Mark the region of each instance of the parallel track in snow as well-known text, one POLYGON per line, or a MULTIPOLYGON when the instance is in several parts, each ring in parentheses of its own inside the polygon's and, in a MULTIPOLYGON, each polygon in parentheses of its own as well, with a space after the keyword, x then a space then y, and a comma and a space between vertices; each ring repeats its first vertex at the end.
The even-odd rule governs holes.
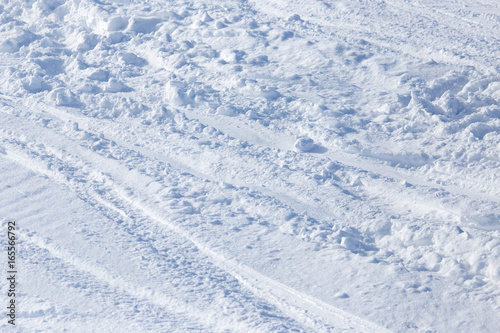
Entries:
MULTIPOLYGON (((5 157, 18 164, 28 168, 37 174, 49 177, 53 181, 68 187, 73 191, 104 208, 109 209, 122 216, 127 216, 131 213, 142 218, 164 226, 191 243, 213 263, 235 278, 246 288, 254 294, 272 304, 285 314, 311 330, 319 332, 338 331, 369 332, 388 332, 387 330, 371 322, 351 314, 312 297, 274 280, 231 258, 226 257, 192 235, 180 225, 149 206, 145 185, 139 186, 141 182, 148 183, 147 177, 143 177, 134 184, 134 196, 127 195, 126 169, 117 162, 106 158, 92 151, 79 146, 74 142, 48 129, 18 120, 18 129, 28 133, 30 126, 37 129, 36 142, 61 152, 71 150, 75 157, 95 171, 107 175, 107 196, 100 195, 93 188, 80 185, 78 189, 64 180, 67 176, 62 172, 47 169, 45 165, 29 157, 22 149, 11 147, 6 139, 2 145, 6 152, 5 157), (127 207, 127 212, 119 207, 127 207)), ((159 306, 168 305, 170 301, 161 297, 148 298, 148 291, 135 288, 119 278, 114 278, 76 258, 72 258, 63 250, 38 242, 38 246, 44 247, 54 255, 97 277, 108 284, 117 286, 135 297, 144 298, 159 306)), ((72 164, 64 166, 65 161, 61 160, 62 166, 57 167, 62 170, 75 168, 72 164)), ((55 155, 50 158, 59 159, 55 155)))
POLYGON ((157 0, 116 3, 91 0, 46 2, 39 0, 21 6, 16 2, 0 5, 4 40, 0 44, 3 57, 0 99, 0 185, 1 215, 20 212, 29 228, 21 230, 27 258, 27 328, 96 331, 95 326, 105 322, 110 331, 147 329, 154 331, 214 331, 387 332, 383 326, 399 331, 469 331, 494 329, 498 307, 500 193, 496 176, 500 161, 496 156, 500 116, 497 108, 499 92, 497 36, 498 5, 482 0, 474 9, 460 8, 473 0, 446 1, 437 6, 431 1, 378 1, 280 0, 202 1, 189 4, 157 0), (298 152, 293 143, 304 136, 315 140, 317 150, 298 152), (56 318, 56 326, 39 326, 56 318), (154 323, 140 318, 151 314, 154 323), (110 310, 100 315, 98 306, 110 310))

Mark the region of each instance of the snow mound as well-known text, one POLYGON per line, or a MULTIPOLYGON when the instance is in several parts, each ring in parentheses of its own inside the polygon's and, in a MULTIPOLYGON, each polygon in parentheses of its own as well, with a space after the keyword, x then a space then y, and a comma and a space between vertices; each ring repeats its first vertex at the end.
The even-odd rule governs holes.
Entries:
POLYGON ((294 145, 295 149, 300 152, 309 152, 315 148, 315 145, 313 140, 307 137, 302 137, 298 139, 297 140, 294 145))

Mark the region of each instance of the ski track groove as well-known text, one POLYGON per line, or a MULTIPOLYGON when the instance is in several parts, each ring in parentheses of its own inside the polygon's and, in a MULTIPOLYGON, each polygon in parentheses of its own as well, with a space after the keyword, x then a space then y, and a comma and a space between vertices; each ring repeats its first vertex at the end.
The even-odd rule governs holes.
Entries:
MULTIPOLYGON (((383 177, 387 180, 394 180, 408 183, 429 189, 435 188, 451 193, 455 196, 500 203, 500 197, 493 194, 481 192, 452 185, 441 184, 409 174, 407 170, 399 170, 384 163, 374 158, 359 156, 333 149, 327 146, 327 151, 322 154, 309 154, 319 160, 325 156, 331 161, 364 173, 371 173, 383 177)), ((266 148, 275 148, 281 150, 288 150, 295 139, 291 133, 280 133, 279 137, 266 128, 260 125, 258 129, 248 129, 255 134, 250 138, 246 135, 238 137, 239 127, 246 125, 237 121, 234 125, 232 120, 225 123, 230 135, 237 139, 248 141, 253 147, 266 148), (289 147, 275 143, 279 142, 290 142, 289 147), (260 137, 260 142, 251 139, 260 137)), ((123 139, 107 133, 107 137, 128 149, 136 151, 148 157, 161 160, 181 170, 185 171, 198 177, 218 181, 224 180, 217 178, 193 168, 182 162, 145 147, 138 147, 123 139)), ((82 125, 85 130, 95 133, 92 119, 62 110, 68 108, 54 107, 46 104, 38 103, 39 107, 64 122, 72 121, 82 125)), ((217 122, 210 121, 205 117, 190 112, 188 115, 204 124, 219 127, 217 122)), ((117 122, 102 121, 109 124, 104 127, 104 132, 106 127, 116 127, 117 122)), ((256 186, 253 187, 271 194, 269 189, 256 186)), ((390 191, 390 187, 381 182, 381 186, 386 185, 386 190, 390 191)), ((279 196, 287 194, 278 192, 279 196)), ((449 207, 446 211, 453 211, 449 207)))
MULTIPOLYGON (((112 190, 116 195, 118 200, 124 201, 147 217, 167 227, 196 246, 199 250, 210 258, 215 264, 234 277, 255 294, 265 299, 296 320, 310 327, 316 331, 330 331, 333 326, 346 326, 348 330, 359 332, 388 332, 387 330, 375 324, 353 315, 295 290, 261 274, 247 266, 225 257, 190 235, 189 233, 175 223, 166 220, 158 215, 154 211, 140 203, 134 198, 127 195, 125 190, 114 185, 112 190), (303 309, 309 309, 306 315, 303 309)), ((64 185, 68 186, 63 176, 55 172, 47 171, 32 160, 7 150, 7 157, 16 163, 26 166, 36 173, 44 175, 64 185)), ((106 174, 112 170, 102 170, 102 166, 107 164, 105 158, 91 151, 84 151, 82 147, 77 147, 78 157, 94 160, 93 166, 95 170, 99 170, 106 174), (95 162, 102 159, 102 163, 95 162)), ((74 263, 83 270, 95 275, 112 284, 120 283, 121 281, 113 279, 94 270, 85 268, 85 264, 73 259, 74 263)), ((136 290, 125 287, 133 295, 140 297, 147 297, 149 290, 136 290)), ((106 207, 111 208, 122 215, 126 214, 115 208, 114 202, 107 201, 106 207)), ((47 248, 48 250, 57 253, 56 249, 47 248)), ((66 256, 61 253, 62 258, 66 256)), ((104 199, 100 198, 101 203, 104 199)))
MULTIPOLYGON (((37 175, 49 178, 52 182, 60 184, 85 201, 101 211, 112 212, 113 217, 117 215, 126 220, 138 219, 142 222, 151 222, 152 225, 161 226, 198 250, 205 257, 198 265, 212 264, 234 278, 245 289, 260 299, 272 304, 289 318, 284 324, 294 320, 314 332, 325 332, 345 330, 359 332, 387 332, 387 330, 370 321, 342 310, 319 299, 301 292, 259 272, 244 264, 232 255, 225 255, 224 250, 219 250, 208 241, 203 241, 201 236, 191 233, 191 228, 182 226, 183 218, 172 217, 166 213, 185 214, 176 212, 174 208, 163 208, 157 202, 151 203, 155 197, 154 187, 149 188, 148 184, 163 186, 162 182, 155 183, 161 174, 152 174, 144 169, 150 166, 154 167, 167 166, 169 170, 175 170, 176 181, 189 190, 190 182, 194 180, 198 185, 202 183, 221 184, 218 189, 222 188, 226 185, 255 190, 261 197, 254 198, 246 193, 240 197, 260 204, 259 200, 268 202, 272 200, 288 208, 292 208, 293 213, 304 209, 306 215, 325 220, 334 216, 334 220, 338 220, 335 209, 327 207, 334 201, 325 196, 325 192, 318 187, 319 199, 312 195, 314 190, 312 173, 302 165, 333 162, 347 175, 336 183, 332 181, 328 184, 334 195, 339 194, 339 198, 334 202, 344 204, 347 200, 342 195, 352 196, 351 200, 360 199, 358 207, 360 211, 367 210, 378 217, 400 213, 405 216, 405 210, 410 206, 417 209, 411 214, 414 223, 426 222, 426 226, 440 231, 454 225, 459 231, 461 225, 479 229, 480 223, 475 226, 473 221, 468 225, 461 223, 462 209, 452 205, 460 203, 470 206, 468 210, 472 212, 473 204, 486 204, 497 208, 500 201, 500 194, 489 185, 489 192, 481 192, 475 186, 467 187, 475 181, 476 177, 464 178, 460 181, 452 180, 444 180, 445 184, 439 183, 445 178, 430 174, 422 175, 419 170, 410 170, 389 165, 382 156, 364 156, 362 152, 336 151, 337 146, 325 144, 326 152, 315 154, 295 154, 299 167, 293 170, 294 179, 282 186, 279 182, 285 183, 286 177, 284 172, 264 186, 265 174, 249 181, 254 170, 247 169, 248 174, 240 171, 230 172, 226 169, 209 168, 217 164, 213 156, 219 154, 222 160, 228 161, 228 152, 235 152, 230 149, 223 150, 229 141, 223 139, 210 137, 218 145, 210 146, 211 150, 198 148, 190 136, 197 137, 195 130, 182 128, 182 124, 175 124, 182 141, 172 143, 166 148, 161 146, 162 141, 158 139, 157 145, 150 144, 148 128, 154 128, 160 134, 160 126, 143 127, 137 126, 139 119, 128 119, 128 125, 118 116, 113 120, 93 118, 89 113, 79 114, 80 110, 63 107, 54 107, 39 101, 41 95, 27 94, 27 101, 22 102, 20 98, 7 96, 0 92, 2 108, 7 106, 14 109, 16 115, 5 113, 11 126, 16 124, 15 117, 24 118, 18 122, 25 128, 13 130, 23 136, 18 140, 8 132, 8 125, 0 127, 0 157, 27 168, 37 175), (124 156, 117 159, 111 153, 105 154, 111 149, 90 146, 90 141, 75 139, 74 134, 65 126, 77 122, 84 131, 94 138, 102 138, 117 144, 124 156), (358 187, 350 183, 349 177, 354 174, 362 177, 363 183, 358 187), (197 163, 196 157, 206 158, 207 162, 203 165, 197 163), (47 146, 39 150, 29 148, 33 144, 47 146), (83 182, 75 184, 71 178, 73 173, 77 175, 74 180, 83 182), (47 154, 41 157, 36 155, 40 150, 47 154), (145 164, 145 168, 138 166, 139 161, 145 164), (31 116, 23 115, 27 108, 31 116), (319 201, 316 207, 311 197, 319 201), (34 129, 38 136, 29 132, 34 129), (101 179, 94 185, 95 178, 101 179), (53 168, 57 167, 69 169, 65 170, 53 168), (342 193, 333 192, 339 189, 342 193), (138 143, 134 143, 134 139, 138 139, 138 143), (78 169, 74 173, 72 167, 78 169), (440 217, 445 217, 441 223, 440 217), (134 133, 129 135, 127 131, 134 133), (216 148, 222 145, 221 149, 216 148)), ((487 27, 496 27, 493 18, 488 18, 481 14, 477 20, 467 18, 467 12, 458 11, 459 6, 466 3, 459 0, 438 8, 424 1, 416 4, 406 2, 398 3, 392 0, 386 1, 358 1, 345 16, 341 12, 343 3, 333 3, 334 10, 328 1, 320 0, 308 3, 301 0, 289 2, 286 7, 278 0, 267 2, 260 0, 239 0, 232 10, 248 19, 259 17, 267 24, 267 28, 281 32, 290 26, 294 33, 302 38, 331 38, 337 41, 346 43, 348 47, 357 47, 363 42, 362 52, 372 52, 379 56, 390 53, 391 57, 400 57, 407 61, 421 63, 435 59, 450 68, 454 65, 462 66, 469 65, 478 67, 477 73, 494 70, 494 55, 488 54, 494 47, 492 40, 497 40, 493 34, 482 34, 487 27), (425 24, 437 25, 436 30, 427 30, 430 46, 426 39, 418 40, 410 38, 410 43, 401 43, 401 39, 407 29, 400 30, 404 19, 417 24, 414 31, 421 31, 418 25, 425 24), (314 17, 302 25, 286 20, 286 16, 296 13, 305 14, 314 17), (385 10, 389 11, 394 19, 391 26, 396 30, 387 29, 379 19, 386 16, 385 10), (444 43, 440 31, 449 32, 451 36, 459 34, 460 40, 450 40, 448 44, 444 43), (363 6, 372 12, 366 16, 367 24, 356 11, 363 6), (314 18, 315 13, 322 4, 326 12, 330 11, 330 15, 314 18), (456 47, 461 43, 465 44, 463 50, 456 47), (349 21, 354 14, 354 23, 349 21), (476 37, 483 38, 478 41, 476 37)), ((148 289, 135 286, 120 276, 116 277, 110 273, 113 266, 96 266, 84 260, 85 256, 75 257, 61 247, 52 245, 49 239, 32 235, 26 242, 44 250, 80 271, 90 275, 108 285, 119 288, 129 295, 167 309, 172 312, 194 319, 219 331, 231 329, 231 319, 223 316, 221 320, 216 312, 210 308, 199 315, 198 310, 188 306, 178 307, 167 294, 162 292, 154 294, 148 289)), ((246 119, 206 115, 203 110, 191 109, 181 104, 180 109, 174 109, 177 113, 203 125, 210 125, 232 139, 242 140, 253 149, 252 153, 258 153, 266 165, 275 167, 280 165, 271 159, 279 155, 268 151, 275 149, 282 152, 293 152, 293 143, 296 139, 294 132, 301 132, 301 127, 289 122, 290 128, 286 128, 281 132, 246 119)), ((83 30, 82 34, 94 34, 102 37, 106 35, 101 30, 100 23, 106 23, 106 15, 118 7, 111 4, 85 0, 81 2, 75 2, 68 17, 85 23, 76 25, 83 30), (92 14, 97 14, 93 22, 88 21, 92 14)), ((156 53, 149 57, 138 47, 129 45, 121 50, 134 52, 141 57, 145 57, 150 66, 135 73, 141 77, 143 84, 148 80, 171 80, 164 73, 158 75, 152 71, 164 69, 172 73, 180 74, 179 79, 182 84, 185 79, 182 75, 182 71, 162 54, 156 53)), ((358 72, 361 65, 346 64, 339 69, 339 80, 336 85, 349 85, 342 93, 351 94, 351 99, 361 98, 363 93, 356 85, 361 82, 349 78, 352 72, 358 72)), ((265 83, 274 84, 281 79, 277 76, 257 75, 259 71, 249 69, 248 78, 265 83)), ((222 17, 227 16, 222 10, 216 10, 205 4, 200 7, 193 5, 185 10, 196 10, 196 15, 208 8, 222 17)), ((172 35, 174 39, 195 37, 181 30, 190 28, 185 21, 176 23, 182 32, 177 36, 172 35)), ((146 104, 157 105, 165 102, 155 90, 146 104)), ((7 56, 1 67, 14 66, 19 62, 11 56, 7 56)), ((254 36, 253 43, 267 43, 270 39, 260 36, 254 36)), ((314 100, 297 88, 294 97, 314 100)), ((241 165, 245 165, 247 154, 234 157, 241 165)), ((472 274, 480 279, 486 276, 482 273, 478 273, 482 268, 478 266, 472 274)), ((344 219, 363 215, 356 211, 345 214, 344 219)), ((374 97, 377 89, 367 90, 368 98, 374 97)), ((252 322, 245 321, 245 329, 252 331, 252 322)), ((231 191, 231 195, 240 195, 240 188, 231 191)), ((220 105, 222 91, 220 95, 214 94, 220 105)), ((165 8, 177 11, 176 8, 164 4, 165 8)), ((322 60, 333 60, 325 53, 322 60)), ((187 196, 187 203, 198 200, 187 196)), ((207 77, 214 73, 206 67, 207 77)), ((319 132, 329 133, 325 128, 319 128, 319 132)), ((249 154, 254 161, 261 162, 253 155, 249 154)), ((137 94, 144 93, 142 89, 136 89, 137 94)), ((487 5, 483 0, 476 6, 487 5)), ((317 48, 316 52, 321 53, 326 50, 317 48)), ((399 260, 405 256, 399 253, 393 257, 400 256, 399 260)), ((347 208, 351 208, 357 204, 352 202, 347 208)), ((134 7, 140 12, 140 3, 134 7)), ((215 50, 222 45, 215 43, 215 50)), ((206 66, 208 62, 202 62, 201 67, 206 66)), ((100 97, 96 94, 94 99, 89 101, 94 101, 100 97)), ((211 190, 217 186, 206 186, 211 190)), ((66 40, 61 45, 68 46, 66 40)), ((371 80, 366 86, 370 89, 371 80)), ((464 209, 465 219, 468 212, 464 209)), ((342 61, 339 56, 335 61, 342 61)), ((323 100, 329 97, 320 96, 323 100)), ((450 254, 451 260, 456 258, 450 254)), ((406 222, 402 217, 401 223, 406 222)))
MULTIPOLYGON (((172 313, 182 315, 197 320, 202 323, 208 321, 214 327, 219 327, 220 330, 231 327, 230 322, 224 323, 224 319, 217 318, 217 312, 209 313, 205 312, 201 313, 196 308, 187 306, 168 297, 162 293, 157 292, 134 285, 119 277, 113 277, 104 267, 88 263, 79 259, 68 252, 62 249, 52 245, 45 240, 37 236, 33 235, 24 239, 28 244, 32 244, 42 249, 46 250, 52 255, 73 266, 78 270, 86 273, 105 283, 111 287, 121 289, 127 294, 135 298, 145 300, 150 303, 163 308, 172 313)), ((12 160, 19 162, 23 160, 16 158, 12 160)))
MULTIPOLYGON (((420 215, 422 219, 428 219, 427 213, 439 212, 443 217, 451 214, 454 218, 456 226, 460 225, 464 227, 464 223, 459 223, 461 219, 460 213, 451 208, 447 205, 439 204, 426 204, 426 202, 432 202, 429 196, 424 196, 419 192, 426 189, 438 189, 449 192, 446 196, 450 197, 450 193, 454 196, 467 197, 471 199, 484 200, 498 202, 497 198, 493 196, 485 194, 471 193, 471 191, 465 190, 451 186, 443 186, 408 175, 402 175, 389 166, 381 164, 374 165, 361 162, 364 158, 358 158, 338 152, 329 152, 323 155, 332 155, 331 161, 335 161, 343 164, 348 167, 365 172, 372 172, 378 175, 382 175, 389 183, 385 182, 377 182, 396 197, 401 199, 401 195, 408 198, 400 204, 401 200, 392 200, 392 204, 388 205, 382 202, 380 205, 388 207, 392 206, 400 212, 405 212, 407 208, 406 204, 415 201, 416 213, 420 215), (394 183, 394 179, 401 181, 407 181, 413 184, 411 195, 392 190, 390 183, 394 183), (413 185, 420 185, 420 189, 413 185)), ((109 135, 112 131, 106 131, 106 125, 104 128, 100 128, 100 132, 106 132, 109 139, 115 140, 118 144, 141 154, 141 155, 168 163, 181 170, 195 175, 203 179, 220 182, 222 178, 218 177, 215 180, 213 175, 207 175, 187 167, 186 163, 166 158, 164 154, 152 151, 144 147, 137 147, 129 143, 124 142, 121 138, 114 137, 109 135)), ((305 202, 289 197, 278 189, 272 189, 252 186, 258 191, 264 194, 275 198, 285 204, 295 208, 300 207, 312 213, 312 216, 320 219, 325 217, 325 211, 316 208, 305 202)), ((45 105, 43 108, 58 118, 64 121, 73 120, 78 120, 87 131, 93 132, 93 122, 88 120, 84 117, 78 116, 74 117, 70 114, 62 110, 45 105)), ((386 197, 385 202, 391 202, 390 197, 384 194, 382 197, 386 197)), ((271 144, 273 138, 266 136, 271 144)), ((365 190, 366 194, 370 195, 371 190, 365 190)))
MULTIPOLYGON (((222 256, 194 238, 173 222, 168 222, 140 205, 133 198, 129 198, 121 188, 113 186, 113 191, 116 195, 113 200, 106 200, 97 193, 87 194, 102 206, 128 218, 128 214, 116 206, 116 201, 121 200, 143 216, 164 226, 192 244, 208 257, 212 263, 237 279, 240 283, 257 296, 273 304, 299 322, 308 326, 315 331, 322 332, 332 331, 333 327, 318 322, 326 319, 315 319, 312 315, 305 314, 303 310, 291 304, 290 297, 299 297, 288 289, 283 297, 277 297, 271 287, 286 289, 286 287, 244 266, 222 256), (263 283, 270 283, 270 287, 259 286, 263 283), (238 271, 246 272, 250 276, 245 276, 238 271)), ((207 316, 206 311, 200 314, 198 309, 183 306, 178 303, 172 304, 172 300, 162 293, 152 291, 146 288, 140 288, 118 277, 111 276, 104 267, 89 264, 75 257, 62 249, 58 248, 35 236, 31 236, 26 242, 32 243, 41 248, 45 249, 55 256, 75 267, 79 270, 88 273, 111 286, 119 288, 136 298, 146 300, 152 304, 163 307, 172 312, 197 319, 202 323, 206 322, 207 316)), ((48 177, 58 183, 71 188, 67 183, 61 180, 60 174, 45 169, 32 160, 10 150, 7 154, 7 158, 13 162, 26 167, 35 173, 48 177)), ((220 318, 216 312, 210 312, 208 317, 211 325, 221 332, 231 328, 233 323, 220 318)), ((377 326, 360 318, 357 324, 356 317, 346 313, 335 308, 334 314, 342 321, 357 325, 361 322, 363 326, 377 326)), ((313 298, 306 298, 308 302, 322 309, 313 298)), ((247 326, 246 331, 251 332, 259 331, 247 326)), ((386 332, 383 330, 370 330, 370 332, 386 332)), ((364 330, 353 329, 350 331, 365 332, 364 330)), ((332 316, 332 311, 327 313, 332 316)), ((89 200, 88 196, 85 200, 89 200)))
MULTIPOLYGON (((339 36, 346 40, 352 38, 352 36, 361 36, 363 40, 367 41, 380 50, 390 50, 394 53, 402 54, 408 58, 418 59, 422 61, 428 61, 435 57, 439 57, 438 53, 429 54, 422 51, 421 47, 410 48, 407 44, 404 48, 391 41, 394 36, 389 34, 385 36, 375 35, 374 37, 372 31, 367 25, 351 24, 348 20, 342 19, 340 24, 336 24, 332 21, 319 18, 312 15, 309 19, 322 30, 328 31, 333 35, 339 36)), ((414 4, 398 4, 392 1, 382 1, 377 4, 388 4, 393 7, 403 10, 413 18, 418 9, 418 14, 430 20, 439 22, 441 19, 436 19, 432 13, 424 10, 425 7, 414 4)), ((455 65, 478 66, 477 62, 466 59, 462 59, 456 56, 446 58, 446 63, 455 65)), ((254 9, 260 5, 261 0, 253 0, 253 10, 260 13, 259 15, 268 17, 271 22, 271 18, 278 19, 280 15, 273 14, 271 10, 267 13, 262 10, 254 9)), ((301 4, 291 4, 286 9, 286 15, 292 15, 301 4)), ((457 27, 456 23, 450 18, 448 28, 455 29, 458 31, 463 31, 463 27, 457 27)), ((482 27, 478 22, 469 22, 466 18, 456 17, 466 24, 472 24, 482 27)), ((481 65, 485 68, 492 68, 490 62, 484 60, 481 65)), ((278 9, 271 4, 277 1, 271 1, 268 6, 280 12, 283 9, 278 9)), ((445 15, 453 17, 453 14, 448 13, 445 15)), ((324 4, 326 1, 316 1, 324 4)), ((377 10, 380 10, 377 6, 377 10)), ((361 39, 361 37, 355 39, 361 39)))

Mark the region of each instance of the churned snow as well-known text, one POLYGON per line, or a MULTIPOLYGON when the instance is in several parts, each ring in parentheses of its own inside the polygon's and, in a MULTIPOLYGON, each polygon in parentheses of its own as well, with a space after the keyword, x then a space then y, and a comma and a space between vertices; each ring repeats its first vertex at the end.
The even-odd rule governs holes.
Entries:
MULTIPOLYGON (((177 1, 17 0, 0 3, 0 217, 3 226, 12 218, 19 224, 18 326, 19 332, 187 332, 499 332, 500 319, 500 3, 494 0, 416 1, 392 0, 323 0, 177 1)), ((0 323, 2 333, 12 329, 4 317, 0 323)), ((2 277, 0 285, 6 291, 6 279, 2 277)), ((7 237, 0 238, 4 251, 7 237)))

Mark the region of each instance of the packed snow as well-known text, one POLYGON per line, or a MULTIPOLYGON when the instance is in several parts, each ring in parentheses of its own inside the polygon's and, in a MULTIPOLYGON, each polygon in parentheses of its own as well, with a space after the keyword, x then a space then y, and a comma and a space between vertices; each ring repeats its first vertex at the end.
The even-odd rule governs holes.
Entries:
MULTIPOLYGON (((496 0, 316 0, 182 1, 14 0, 0 3, 0 215, 5 268, 7 263, 7 222, 16 220, 18 241, 17 314, 15 327, 3 315, 1 332, 188 332, 500 332, 500 3, 496 0)), ((8 304, 6 268, 0 277, 4 312, 8 304)))

